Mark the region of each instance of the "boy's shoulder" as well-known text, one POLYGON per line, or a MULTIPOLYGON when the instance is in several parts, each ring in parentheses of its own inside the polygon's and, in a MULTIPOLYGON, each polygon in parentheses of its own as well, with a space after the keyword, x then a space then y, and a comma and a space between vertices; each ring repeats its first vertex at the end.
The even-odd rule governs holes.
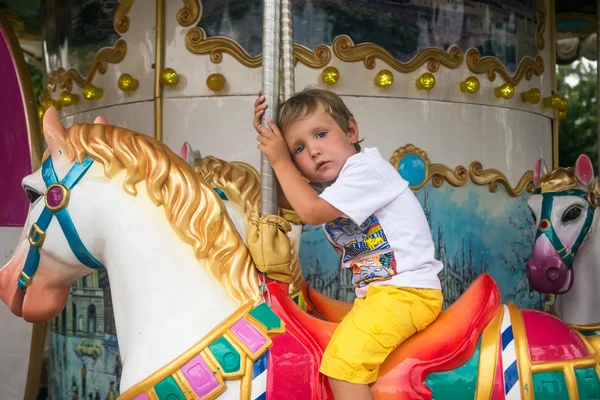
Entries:
POLYGON ((341 173, 343 173, 345 169, 353 169, 352 166, 364 166, 364 168, 359 168, 367 172, 375 173, 385 182, 391 184, 398 184, 403 186, 408 184, 400 175, 389 161, 385 160, 377 148, 364 148, 361 152, 356 154, 349 158, 341 173))

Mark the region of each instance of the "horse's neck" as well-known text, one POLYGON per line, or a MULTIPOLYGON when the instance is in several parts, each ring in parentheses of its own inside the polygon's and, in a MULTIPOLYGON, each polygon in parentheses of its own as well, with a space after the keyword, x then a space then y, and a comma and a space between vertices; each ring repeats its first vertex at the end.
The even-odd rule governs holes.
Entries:
POLYGON ((582 246, 576 256, 573 264, 574 280, 573 286, 569 292, 563 295, 557 296, 555 309, 559 317, 564 321, 571 324, 584 325, 595 324, 600 323, 600 293, 599 289, 600 283, 600 235, 598 231, 600 228, 600 209, 595 214, 593 224, 593 228, 589 234, 590 236, 582 246))
POLYGON ((140 193, 135 197, 126 195, 119 186, 110 198, 110 215, 101 216, 106 244, 103 258, 109 274, 119 346, 123 362, 121 392, 167 364, 196 343, 237 309, 238 305, 225 291, 205 266, 194 258, 192 247, 182 242, 167 221, 162 207, 155 207, 148 198, 144 188, 139 188, 140 193))

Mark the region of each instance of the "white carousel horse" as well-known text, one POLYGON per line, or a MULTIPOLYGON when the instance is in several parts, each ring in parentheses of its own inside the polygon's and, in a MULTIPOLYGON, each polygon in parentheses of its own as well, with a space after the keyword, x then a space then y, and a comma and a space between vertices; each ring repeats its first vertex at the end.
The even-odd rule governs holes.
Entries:
MULTIPOLYGON (((67 300, 70 284, 97 268, 107 268, 123 367, 121 385, 124 399, 263 399, 304 399, 331 398, 318 369, 320 358, 336 325, 309 317, 289 298, 287 285, 274 281, 267 281, 270 305, 264 303, 262 281, 217 192, 182 159, 152 138, 117 127, 83 124, 64 130, 53 107, 44 116, 44 134, 49 147, 41 170, 24 178, 23 185, 32 202, 25 230, 11 260, 0 271, 0 297, 14 313, 29 321, 45 321, 59 314, 67 300)), ((499 289, 490 277, 484 274, 431 325, 396 348, 381 367, 379 377, 372 390, 376 399, 430 399, 433 391, 437 399, 474 398, 530 398, 533 390, 539 399, 556 392, 554 381, 563 388, 571 399, 580 398, 579 393, 600 394, 597 352, 559 319, 533 310, 518 310, 513 304, 502 305, 499 289), (565 379, 547 374, 563 370, 565 379)))
POLYGON ((532 255, 527 265, 527 275, 532 288, 542 293, 557 294, 554 306, 557 315, 567 323, 580 326, 591 326, 600 324, 600 292, 597 288, 600 284, 600 237, 597 233, 599 217, 596 211, 600 190, 598 182, 595 178, 591 160, 582 154, 577 160, 574 168, 559 168, 549 173, 543 168, 541 159, 537 163, 534 170, 534 184, 537 188, 528 201, 537 221, 537 232, 532 255))

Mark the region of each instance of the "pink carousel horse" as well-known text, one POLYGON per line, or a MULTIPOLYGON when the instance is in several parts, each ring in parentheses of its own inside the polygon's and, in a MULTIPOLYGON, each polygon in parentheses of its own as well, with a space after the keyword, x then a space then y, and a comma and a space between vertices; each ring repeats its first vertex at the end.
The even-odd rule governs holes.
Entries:
MULTIPOLYGON (((559 168, 549 173, 543 168, 541 159, 537 163, 534 170, 534 182, 536 189, 528 202, 537 220, 537 232, 532 255, 527 265, 527 275, 532 288, 542 293, 556 294, 554 309, 558 317, 575 327, 586 335, 596 336, 595 331, 600 330, 600 295, 597 286, 600 281, 600 243, 596 236, 599 221, 597 209, 600 186, 595 178, 591 160, 582 154, 577 160, 574 168, 559 168)), ((596 344, 596 338, 589 339, 596 344)))

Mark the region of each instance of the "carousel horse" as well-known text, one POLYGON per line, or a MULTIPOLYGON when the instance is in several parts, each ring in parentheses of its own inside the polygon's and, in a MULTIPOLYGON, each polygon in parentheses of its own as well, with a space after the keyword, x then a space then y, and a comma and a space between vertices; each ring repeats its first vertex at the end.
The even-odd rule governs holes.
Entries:
POLYGON ((532 255, 527 265, 526 273, 531 287, 536 291, 547 294, 555 294, 554 310, 557 316, 586 335, 596 336, 595 331, 600 330, 600 298, 596 286, 600 281, 600 243, 596 234, 598 230, 598 198, 600 194, 600 186, 594 175, 592 163, 586 155, 581 155, 577 160, 574 168, 560 168, 548 173, 539 159, 534 169, 534 184, 536 189, 527 201, 536 218, 537 230, 532 255))
MULTIPOLYGON (((45 321, 58 315, 66 303, 71 282, 101 267, 108 271, 122 362, 121 399, 331 399, 331 393, 323 376, 318 373, 319 361, 336 325, 307 315, 290 299, 286 283, 262 277, 236 229, 218 193, 182 159, 153 138, 113 126, 98 124, 76 124, 65 131, 52 107, 43 115, 44 134, 49 147, 40 170, 22 180, 32 204, 24 232, 11 260, 0 271, 0 296, 13 313, 29 321, 45 321)), ((600 394, 597 352, 579 333, 554 316, 501 303, 500 291, 490 275, 482 274, 468 290, 433 323, 395 349, 381 367, 378 379, 371 388, 375 399, 460 399, 549 398, 596 399, 600 394)), ((282 220, 274 231, 289 231, 282 220)))
MULTIPOLYGON (((182 146, 179 154, 217 192, 223 201, 232 220, 240 236, 245 239, 252 218, 259 214, 260 196, 260 177, 258 173, 251 165, 241 162, 229 162, 212 156, 202 157, 199 151, 193 149, 190 144, 186 142, 182 146)), ((280 212, 291 224, 290 240, 291 244, 291 264, 292 280, 289 286, 290 294, 295 301, 303 304, 304 300, 301 294, 303 280, 300 262, 298 257, 302 228, 302 223, 296 214, 282 208, 280 212)))

